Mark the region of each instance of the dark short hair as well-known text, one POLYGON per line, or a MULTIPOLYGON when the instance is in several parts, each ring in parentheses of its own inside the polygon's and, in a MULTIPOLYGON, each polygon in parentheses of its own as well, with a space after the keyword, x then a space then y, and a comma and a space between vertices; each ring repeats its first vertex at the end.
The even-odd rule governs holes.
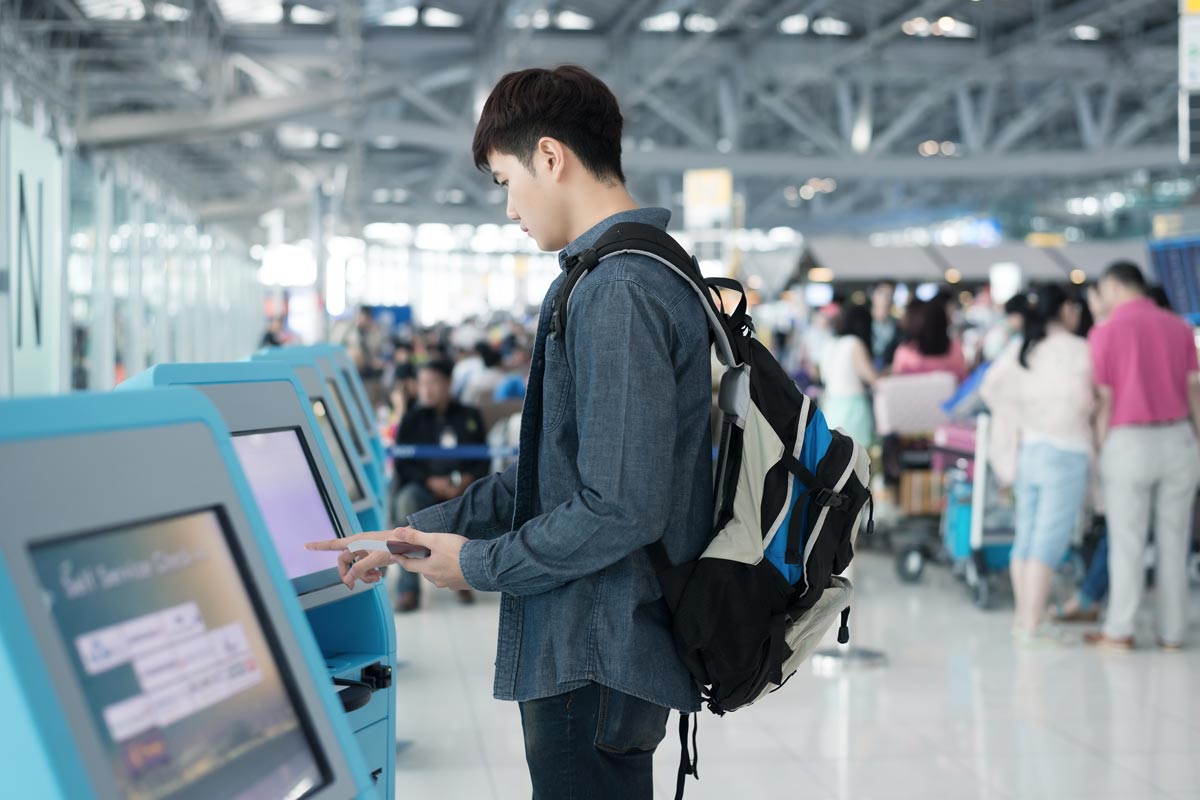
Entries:
POLYGON ((1018 293, 1009 299, 1004 305, 1004 311, 1005 315, 1019 314, 1024 315, 1028 309, 1029 305, 1026 294, 1018 293))
POLYGON ((625 182, 621 161, 622 116, 616 98, 606 85, 586 69, 572 64, 551 69, 537 68, 508 73, 500 79, 485 102, 472 144, 474 163, 480 170, 488 171, 488 154, 494 151, 515 156, 528 168, 532 168, 537 143, 542 136, 554 138, 570 149, 588 171, 598 179, 625 182))
POLYGON ((1140 268, 1131 262, 1125 261, 1119 261, 1110 265, 1103 274, 1102 279, 1113 280, 1130 289, 1135 289, 1144 293, 1148 287, 1145 278, 1140 268))
POLYGON ((847 306, 843 306, 834 324, 834 331, 837 336, 853 336, 863 342, 869 350, 871 346, 872 330, 872 318, 869 310, 864 305, 855 304, 847 306))
POLYGON ((438 373, 448 381, 452 378, 454 366, 451 362, 441 359, 435 359, 427 362, 421 365, 420 370, 429 370, 438 373))

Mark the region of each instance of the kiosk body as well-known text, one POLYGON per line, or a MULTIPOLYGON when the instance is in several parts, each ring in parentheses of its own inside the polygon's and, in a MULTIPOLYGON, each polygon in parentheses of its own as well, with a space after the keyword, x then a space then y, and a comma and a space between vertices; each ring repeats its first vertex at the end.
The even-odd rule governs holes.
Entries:
POLYGON ((332 679, 366 684, 370 693, 366 705, 347 712, 350 725, 381 798, 393 798, 395 774, 395 700, 391 677, 395 662, 395 634, 385 585, 360 583, 351 591, 339 580, 333 553, 304 551, 304 541, 353 535, 362 531, 330 450, 320 432, 309 401, 292 365, 281 362, 257 362, 159 365, 126 382, 138 387, 192 386, 208 396, 231 433, 233 445, 287 574, 299 599, 332 679))
POLYGON ((310 346, 316 353, 332 361, 332 368, 338 370, 357 403, 364 424, 371 432, 370 438, 378 463, 386 466, 387 456, 376 415, 364 383, 344 347, 330 344, 320 344, 310 346))
POLYGON ((0 764, 5 768, 5 796, 28 798, 132 798, 285 797, 339 800, 376 796, 370 778, 319 651, 266 530, 220 417, 202 394, 188 388, 5 401, 0 414, 0 505, 6 517, 0 543, 0 716, 7 728, 0 764))

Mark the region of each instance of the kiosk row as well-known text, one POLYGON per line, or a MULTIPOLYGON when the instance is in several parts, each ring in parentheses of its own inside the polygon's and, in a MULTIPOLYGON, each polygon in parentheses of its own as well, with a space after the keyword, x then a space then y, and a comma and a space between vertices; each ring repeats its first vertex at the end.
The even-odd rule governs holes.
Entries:
POLYGON ((28 798, 242 798, 249 800, 395 797, 395 634, 383 584, 346 587, 338 578, 335 553, 306 551, 303 544, 385 527, 382 452, 366 395, 345 353, 333 347, 263 351, 243 363, 158 365, 109 393, 0 402, 0 638, 0 716, 6 727, 0 763, 6 767, 5 796, 28 798))

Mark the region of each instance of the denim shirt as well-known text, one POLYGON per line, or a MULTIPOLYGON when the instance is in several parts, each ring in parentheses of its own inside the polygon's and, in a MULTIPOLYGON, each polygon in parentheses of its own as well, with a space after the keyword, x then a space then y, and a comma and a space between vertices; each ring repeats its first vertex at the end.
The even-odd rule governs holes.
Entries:
MULTIPOLYGON (((469 538, 461 550, 460 565, 467 582, 480 591, 502 591, 494 693, 496 699, 526 701, 552 696, 595 682, 665 707, 691 712, 700 709, 697 689, 674 649, 667 608, 644 547, 661 538, 673 564, 696 559, 708 543, 712 516, 711 373, 708 322, 694 289, 665 266, 646 257, 626 254, 606 259, 581 280, 572 296, 565 337, 550 335, 553 301, 566 273, 552 284, 542 305, 521 428, 519 460, 505 472, 473 483, 462 497, 413 515, 408 522, 422 531, 458 533, 469 538)), ((560 254, 560 264, 592 245, 613 223, 640 222, 665 228, 671 216, 666 209, 646 208, 614 214, 576 239, 560 254)))

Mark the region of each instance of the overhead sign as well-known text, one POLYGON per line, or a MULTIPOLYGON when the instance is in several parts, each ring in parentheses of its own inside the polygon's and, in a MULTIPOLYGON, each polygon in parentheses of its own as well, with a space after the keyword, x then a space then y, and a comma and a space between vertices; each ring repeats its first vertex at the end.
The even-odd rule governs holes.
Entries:
POLYGON ((731 170, 716 168, 714 169, 698 169, 685 171, 683 178, 684 198, 684 224, 688 230, 705 230, 717 228, 728 228, 731 224, 733 201, 733 180, 731 170))

